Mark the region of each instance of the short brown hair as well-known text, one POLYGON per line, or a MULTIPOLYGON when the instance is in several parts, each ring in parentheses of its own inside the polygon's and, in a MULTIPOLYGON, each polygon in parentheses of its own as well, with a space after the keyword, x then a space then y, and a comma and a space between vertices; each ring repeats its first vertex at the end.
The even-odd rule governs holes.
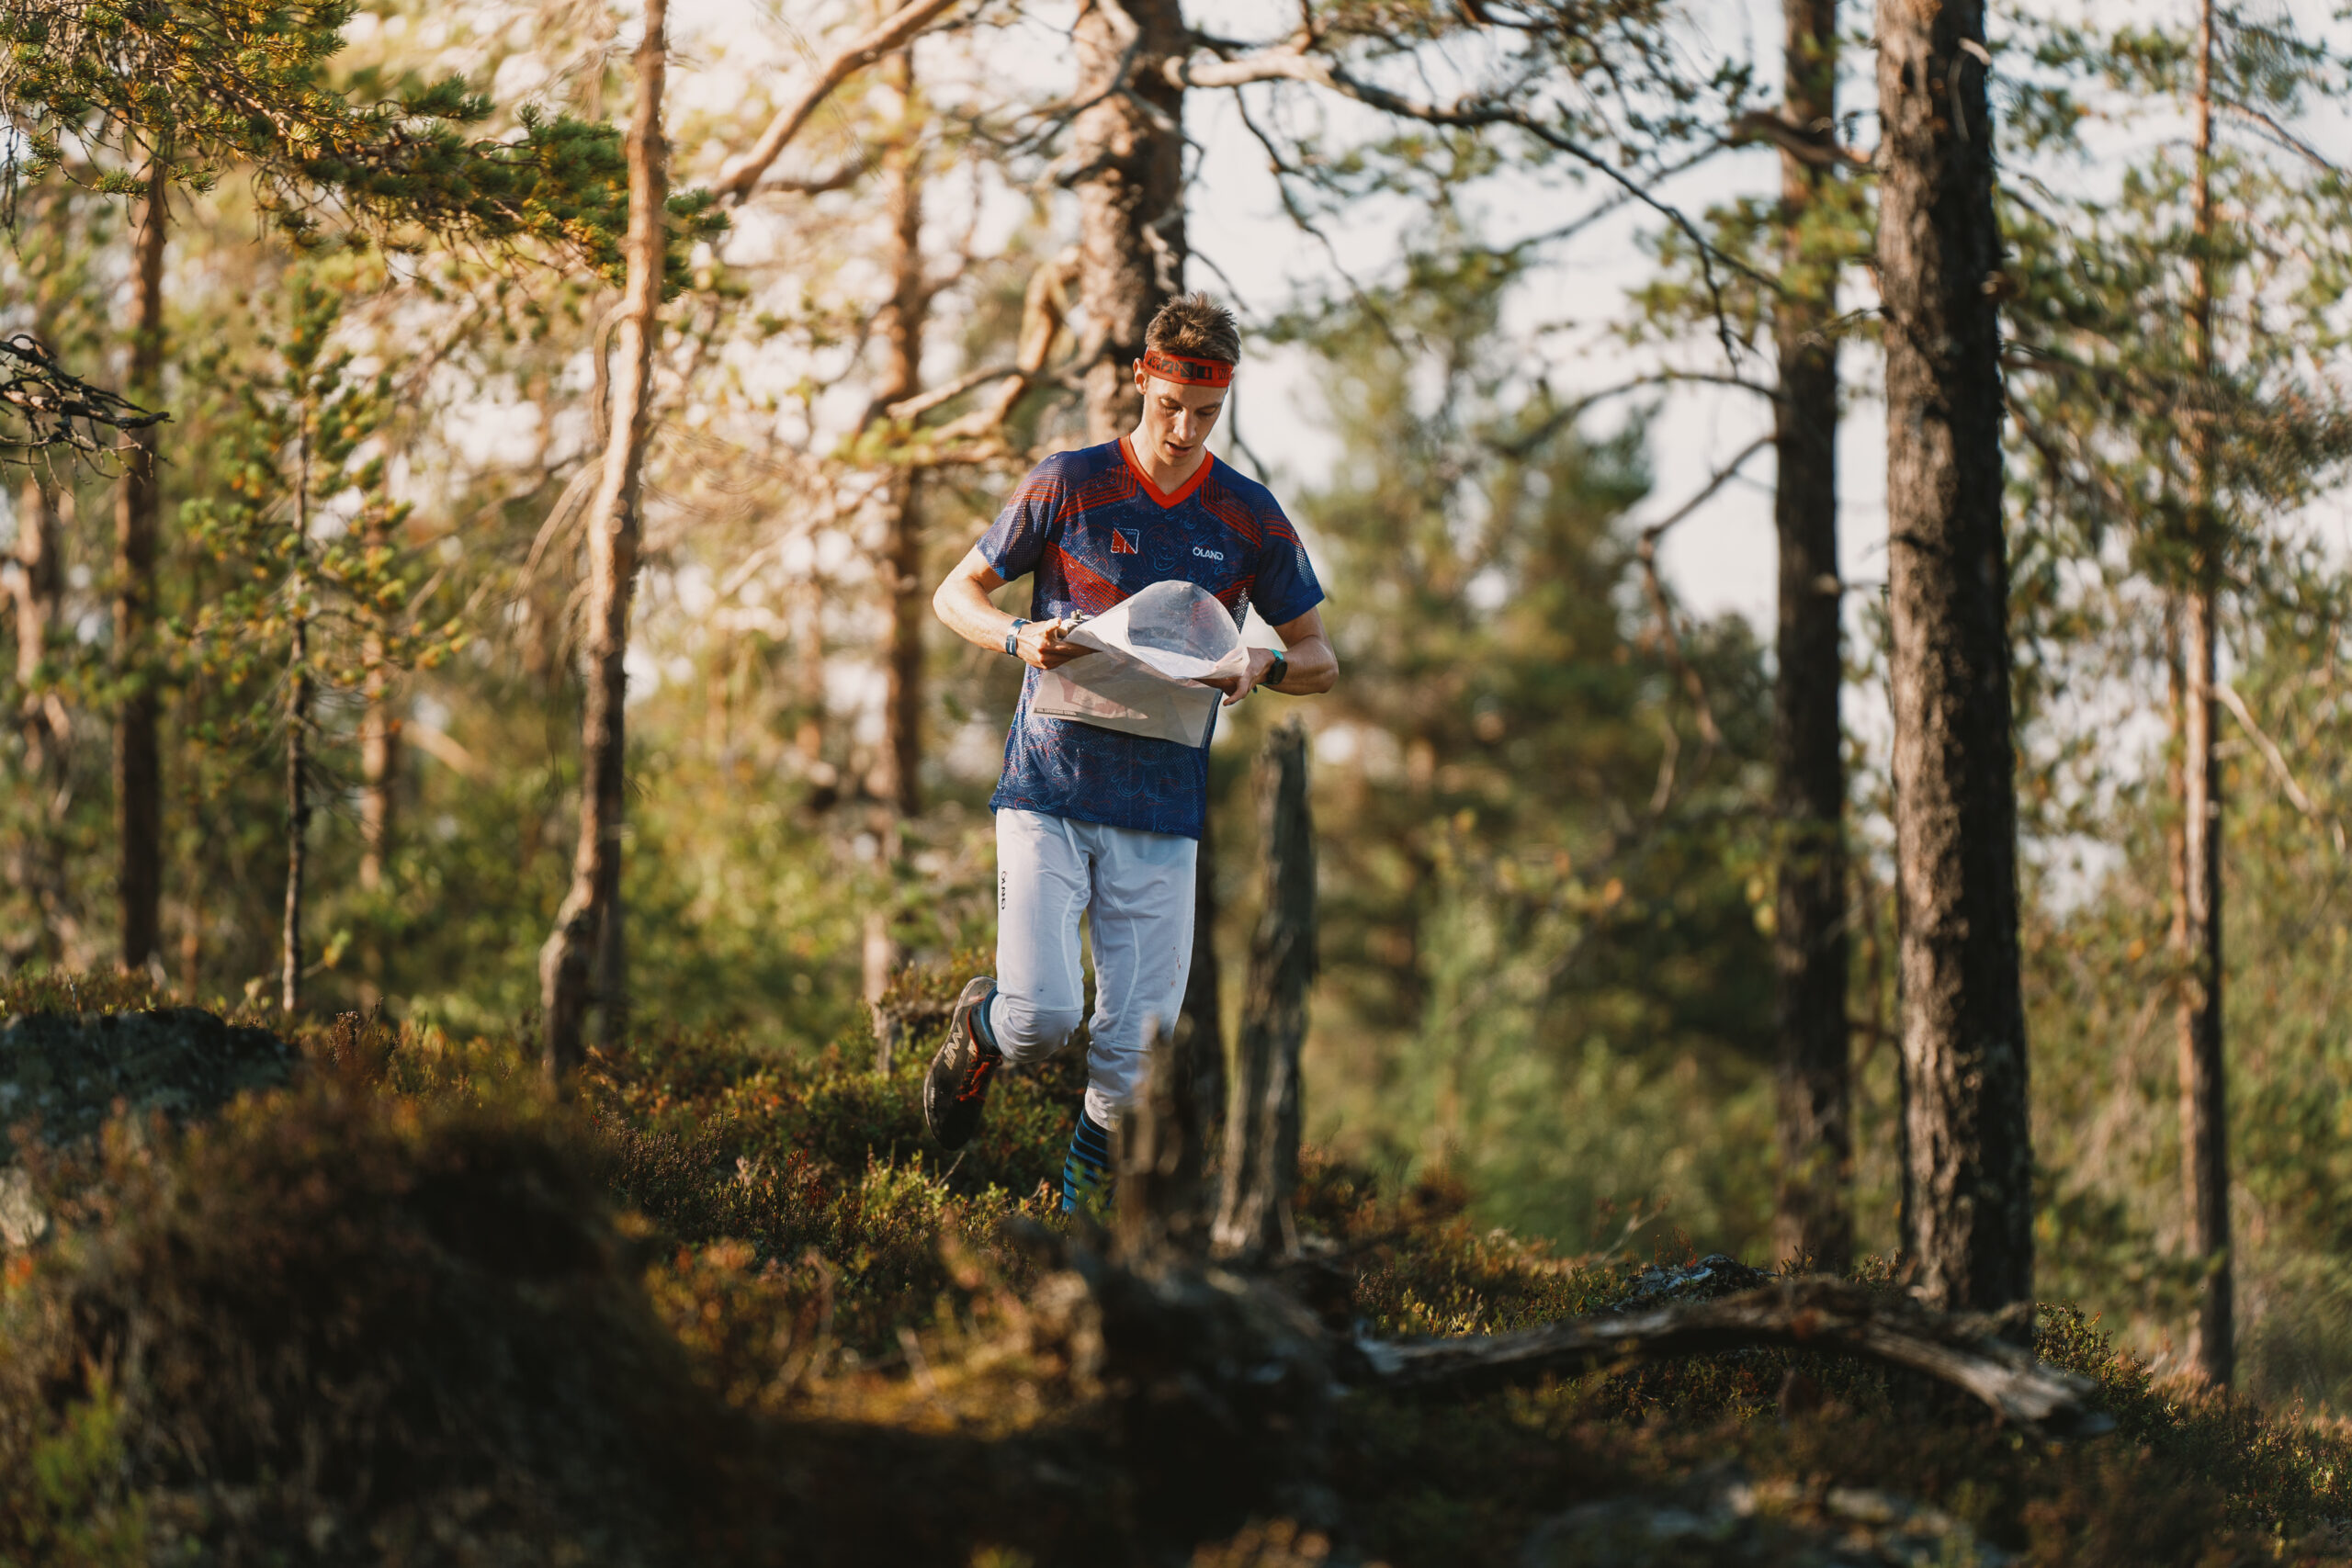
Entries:
POLYGON ((1232 312, 1205 293, 1196 292, 1173 298, 1159 310, 1147 329, 1145 347, 1177 355, 1186 355, 1229 363, 1238 362, 1241 344, 1238 323, 1232 312))

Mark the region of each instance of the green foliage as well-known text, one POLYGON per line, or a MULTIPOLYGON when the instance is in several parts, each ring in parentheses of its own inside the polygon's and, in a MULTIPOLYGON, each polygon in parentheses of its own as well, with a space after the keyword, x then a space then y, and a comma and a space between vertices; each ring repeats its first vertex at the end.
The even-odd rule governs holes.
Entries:
MULTIPOLYGON (((492 106, 457 79, 395 84, 389 97, 356 104, 327 73, 356 7, 341 0, 321 6, 223 0, 164 0, 127 7, 91 0, 11 0, 0 8, 0 109, 27 128, 26 152, 6 164, 10 187, 69 167, 69 144, 94 140, 162 160, 177 178, 204 189, 232 166, 251 165, 263 203, 298 246, 322 240, 322 210, 330 208, 354 231, 410 250, 425 239, 534 247, 577 259, 614 283, 621 279, 628 186, 617 127, 523 110, 514 136, 467 137, 464 129, 487 119, 492 106)), ((725 231, 726 220, 705 192, 672 197, 671 282, 682 283, 686 248, 725 231)), ((141 187, 143 175, 119 168, 88 175, 100 189, 121 195, 141 187)))

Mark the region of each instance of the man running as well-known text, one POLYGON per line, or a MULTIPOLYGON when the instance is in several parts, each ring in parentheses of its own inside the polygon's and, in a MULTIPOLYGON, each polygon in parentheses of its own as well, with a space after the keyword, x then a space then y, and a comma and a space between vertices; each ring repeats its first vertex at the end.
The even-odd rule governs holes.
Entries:
POLYGON ((1212 457, 1204 446, 1227 395, 1241 344, 1232 313, 1202 294, 1173 299, 1156 315, 1133 371, 1143 411, 1134 434, 1113 443, 1050 457, 1032 469, 989 531, 936 591, 934 611, 961 637, 1029 664, 993 800, 998 851, 1000 927, 996 976, 968 981, 924 1085, 925 1121, 944 1148, 961 1148, 976 1131, 995 1069, 1057 1053, 1082 1021, 1080 914, 1090 918, 1097 983, 1087 1094, 1064 1170, 1064 1209, 1099 1199, 1108 1189, 1111 1131, 1144 1083, 1147 1041, 1170 1036, 1181 1008, 1193 946, 1195 858, 1207 807, 1207 749, 1031 713, 1039 673, 1088 655, 1065 640, 1074 612, 1095 617, 1145 587, 1170 580, 1201 584, 1241 620, 1250 604, 1278 632, 1285 650, 1251 649, 1247 673, 1217 680, 1229 707, 1261 686, 1296 695, 1329 691, 1339 668, 1316 607, 1324 595, 1296 533, 1270 492, 1212 457), (990 604, 993 590, 1034 571, 1029 615, 1012 617, 990 604))

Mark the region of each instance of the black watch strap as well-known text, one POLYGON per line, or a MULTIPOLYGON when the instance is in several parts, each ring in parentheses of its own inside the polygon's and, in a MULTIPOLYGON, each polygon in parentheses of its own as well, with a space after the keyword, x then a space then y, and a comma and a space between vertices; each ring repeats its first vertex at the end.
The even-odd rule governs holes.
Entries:
POLYGON ((1287 676, 1287 660, 1285 655, 1277 653, 1260 684, 1271 688, 1277 688, 1287 676))

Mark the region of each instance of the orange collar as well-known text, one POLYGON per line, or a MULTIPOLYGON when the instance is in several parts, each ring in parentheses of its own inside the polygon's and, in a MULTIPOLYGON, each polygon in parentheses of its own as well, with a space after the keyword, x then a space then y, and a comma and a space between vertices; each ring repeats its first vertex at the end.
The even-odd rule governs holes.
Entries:
POLYGON ((1160 491, 1134 454, 1128 437, 1122 434, 1118 443, 1122 457, 1129 471, 1148 495, 1163 509, 1174 507, 1192 496, 1205 479, 1216 461, 1213 455, 1204 451, 1202 461, 1191 476, 1172 493, 1160 491))

